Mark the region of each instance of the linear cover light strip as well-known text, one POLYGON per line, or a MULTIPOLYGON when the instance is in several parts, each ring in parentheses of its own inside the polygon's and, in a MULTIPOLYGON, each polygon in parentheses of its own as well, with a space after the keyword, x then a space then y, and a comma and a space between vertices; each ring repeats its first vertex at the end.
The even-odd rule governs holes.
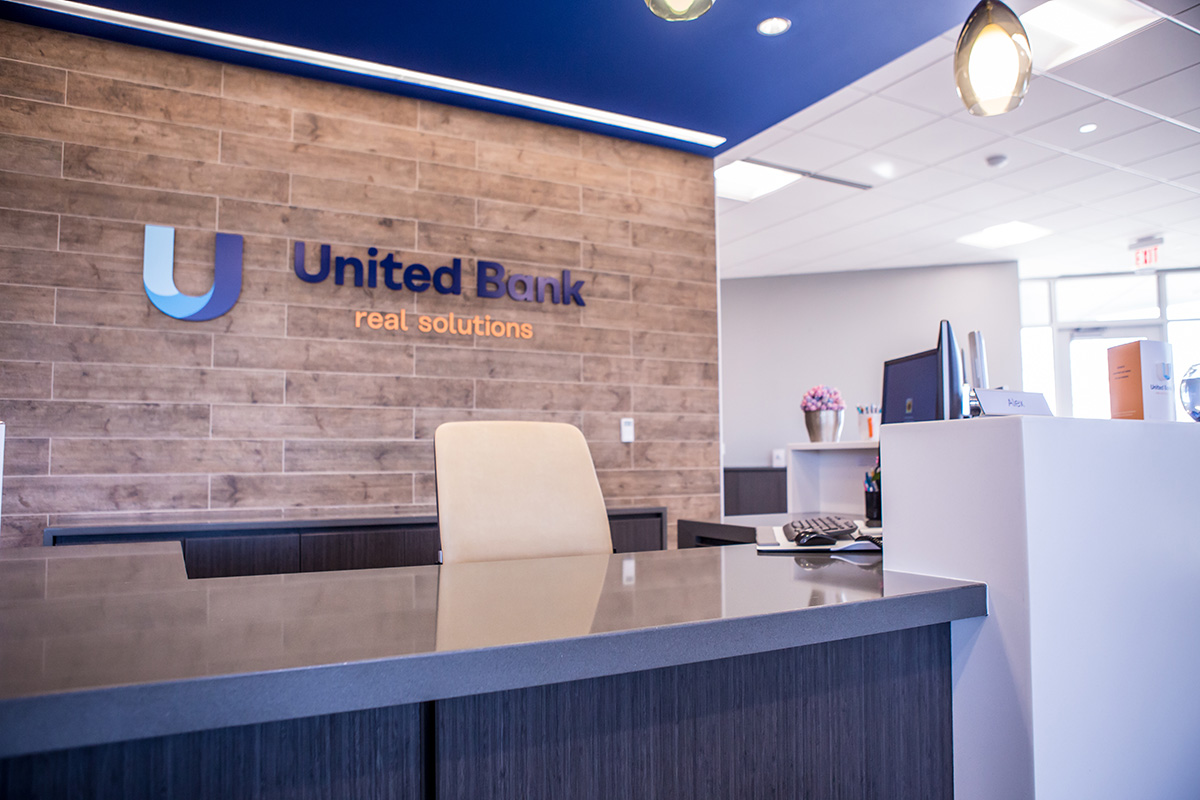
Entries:
POLYGON ((104 8, 65 0, 12 0, 17 4, 172 37, 256 54, 481 98, 710 147, 718 146, 726 141, 724 137, 551 99, 338 55, 104 8))

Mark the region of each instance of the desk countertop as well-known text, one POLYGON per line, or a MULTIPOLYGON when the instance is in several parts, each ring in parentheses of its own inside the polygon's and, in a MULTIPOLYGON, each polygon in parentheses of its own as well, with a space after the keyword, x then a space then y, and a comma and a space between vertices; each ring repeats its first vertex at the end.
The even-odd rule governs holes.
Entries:
POLYGON ((752 546, 424 567, 188 580, 178 542, 0 550, 0 757, 168 734, 410 703, 602 676, 775 650, 985 615, 987 589, 981 584, 884 571, 879 556, 862 556, 857 563, 826 556, 758 556, 752 546))

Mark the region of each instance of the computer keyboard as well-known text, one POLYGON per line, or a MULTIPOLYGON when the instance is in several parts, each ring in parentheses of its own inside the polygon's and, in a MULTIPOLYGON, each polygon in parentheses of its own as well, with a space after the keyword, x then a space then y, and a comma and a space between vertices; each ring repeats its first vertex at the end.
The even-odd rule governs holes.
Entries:
POLYGON ((821 516, 795 520, 787 523, 781 528, 788 541, 798 544, 830 544, 839 539, 851 538, 858 533, 858 526, 851 518, 838 516, 821 516))

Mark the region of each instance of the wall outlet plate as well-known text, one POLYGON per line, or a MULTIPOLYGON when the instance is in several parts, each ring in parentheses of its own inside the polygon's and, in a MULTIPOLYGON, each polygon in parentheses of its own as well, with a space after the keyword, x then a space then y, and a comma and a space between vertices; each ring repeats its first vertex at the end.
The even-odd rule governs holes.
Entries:
POLYGON ((621 418, 620 423, 620 440, 624 443, 630 443, 635 440, 634 427, 634 418, 621 418))
POLYGON ((771 465, 775 468, 781 468, 786 467, 786 451, 782 448, 777 448, 772 450, 771 455, 771 465))

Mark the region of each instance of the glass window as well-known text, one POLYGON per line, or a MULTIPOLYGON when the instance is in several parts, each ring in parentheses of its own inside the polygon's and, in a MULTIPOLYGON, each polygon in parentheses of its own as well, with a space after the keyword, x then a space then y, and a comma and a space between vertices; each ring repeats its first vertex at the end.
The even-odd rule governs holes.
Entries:
POLYGON ((1049 281, 1020 281, 1019 289, 1021 324, 1030 326, 1049 325, 1051 321, 1050 312, 1049 281))
POLYGON ((1097 322, 1140 319, 1158 319, 1160 315, 1158 305, 1157 278, 1153 275, 1122 275, 1064 279, 1056 282, 1056 301, 1058 322, 1093 321, 1097 322))
POLYGON ((1166 315, 1168 319, 1200 319, 1200 272, 1191 271, 1179 273, 1167 273, 1166 278, 1166 315))
POLYGON ((1024 391, 1039 392, 1044 395, 1051 409, 1058 415, 1056 398, 1053 338, 1053 330, 1049 327, 1032 327, 1021 329, 1022 375, 1024 391))
POLYGON ((1168 323, 1168 340, 1172 347, 1173 368, 1176 387, 1176 419, 1183 421, 1190 419, 1183 410, 1178 391, 1179 382, 1191 365, 1200 363, 1200 321, 1188 321, 1168 323))

